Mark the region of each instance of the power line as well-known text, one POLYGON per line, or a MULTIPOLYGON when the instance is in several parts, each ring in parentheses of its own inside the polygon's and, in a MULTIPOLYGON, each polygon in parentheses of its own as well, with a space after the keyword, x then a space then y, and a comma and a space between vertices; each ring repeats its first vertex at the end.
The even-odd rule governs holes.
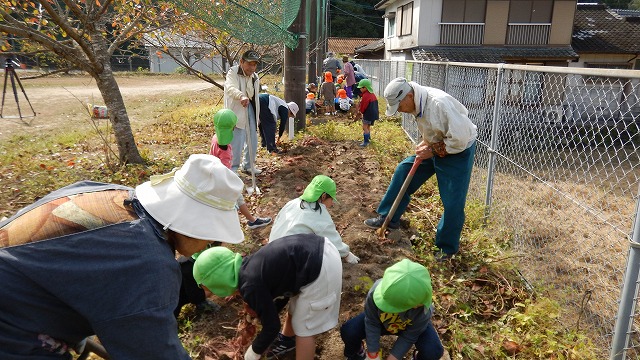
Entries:
POLYGON ((351 6, 358 7, 369 10, 375 10, 375 7, 371 5, 367 4, 363 4, 351 2, 350 1, 338 0, 331 0, 336 3, 340 3, 347 4, 351 6))
POLYGON ((329 5, 334 8, 338 10, 347 15, 367 23, 380 27, 384 27, 384 25, 372 22, 361 17, 357 16, 330 3, 329 5))

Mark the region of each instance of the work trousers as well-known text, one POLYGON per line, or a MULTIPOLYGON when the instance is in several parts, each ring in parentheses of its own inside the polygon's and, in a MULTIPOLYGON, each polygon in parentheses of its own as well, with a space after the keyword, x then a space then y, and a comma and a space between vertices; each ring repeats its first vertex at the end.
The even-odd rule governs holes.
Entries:
POLYGON ((255 166, 257 147, 258 143, 257 138, 256 117, 255 110, 252 104, 247 107, 248 113, 248 126, 244 129, 234 128, 233 133, 234 137, 231 143, 233 156, 231 170, 237 173, 242 157, 243 151, 244 149, 244 160, 242 164, 243 168, 248 169, 255 166), (247 144, 247 134, 251 144, 247 144))
MULTIPOLYGON (((406 191, 401 198, 398 207, 390 222, 398 222, 408 206, 412 195, 430 178, 435 174, 437 179, 438 187, 444 210, 437 226, 435 244, 439 249, 448 254, 458 253, 460 237, 465 219, 464 209, 472 170, 475 151, 475 143, 459 154, 450 154, 443 157, 434 156, 421 162, 406 191)), ((395 169, 391 182, 376 211, 379 215, 387 216, 417 156, 413 155, 403 160, 395 169)))
POLYGON ((261 140, 261 146, 266 147, 268 152, 273 152, 277 150, 276 143, 276 120, 271 112, 269 108, 269 104, 268 97, 265 102, 261 96, 260 101, 260 124, 258 127, 260 132, 261 140))

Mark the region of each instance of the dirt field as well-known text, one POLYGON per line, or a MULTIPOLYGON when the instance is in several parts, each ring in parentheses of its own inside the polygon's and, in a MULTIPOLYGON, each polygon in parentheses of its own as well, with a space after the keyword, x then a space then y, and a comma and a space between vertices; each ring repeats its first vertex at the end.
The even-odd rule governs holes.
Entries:
MULTIPOLYGON (((329 143, 314 137, 308 137, 296 145, 285 149, 284 155, 276 156, 261 153, 257 163, 265 172, 257 180, 263 195, 246 197, 254 213, 274 217, 285 203, 301 194, 303 189, 314 176, 321 173, 331 176, 337 183, 339 201, 330 211, 338 230, 353 253, 360 257, 362 263, 355 265, 343 264, 343 289, 339 325, 363 310, 363 301, 371 282, 382 276, 384 269, 404 257, 413 258, 410 239, 413 234, 403 222, 403 228, 391 232, 387 237, 392 240, 384 244, 362 223, 366 218, 374 216, 374 211, 390 179, 382 175, 381 164, 373 160, 369 151, 358 146, 359 140, 329 143)), ((30 125, 18 119, 0 119, 4 123, 0 130, 0 142, 14 135, 26 135, 44 132, 62 132, 69 128, 89 127, 84 104, 100 97, 94 81, 87 77, 64 77, 23 81, 28 96, 37 114, 34 119, 25 119, 30 125)), ((194 358, 205 359, 241 359, 246 346, 241 348, 234 345, 239 318, 238 313, 242 308, 240 299, 212 299, 223 306, 221 312, 194 317, 187 307, 183 314, 183 323, 185 318, 191 329, 183 330, 183 342, 194 351, 194 358)), ((152 124, 156 114, 162 112, 162 104, 177 93, 190 93, 217 98, 222 94, 219 90, 200 80, 174 77, 132 77, 117 78, 133 126, 140 129, 142 124, 152 124)), ((342 359, 343 344, 340 338, 339 326, 319 337, 317 359, 331 360, 342 359)), ((247 231, 246 245, 250 252, 255 251, 268 238, 270 226, 259 230, 247 231)), ((446 332, 446 326, 437 315, 434 322, 438 331, 446 332)), ((210 134, 206 134, 200 141, 205 149, 210 134)), ((28 105, 21 102, 24 113, 28 105)), ((248 184, 251 178, 241 176, 248 184)), ((154 131, 152 125, 148 129, 150 135, 154 131)), ((11 114, 6 107, 5 116, 11 114)), ((389 338, 386 343, 388 351, 390 343, 389 338)), ((7 106, 14 99, 7 99, 7 106)))
MULTIPOLYGON (((45 132, 58 131, 73 127, 89 127, 86 103, 104 105, 99 91, 93 79, 86 76, 60 76, 36 79, 27 79, 31 74, 18 71, 18 75, 24 88, 27 98, 16 83, 16 89, 20 111, 25 118, 21 120, 18 116, 18 110, 10 81, 7 85, 0 127, 0 142, 14 135, 22 134, 26 135, 45 132), (34 117, 29 102, 37 115, 34 117)), ((132 124, 137 121, 145 121, 150 117, 140 115, 152 112, 154 107, 159 108, 162 99, 175 94, 190 91, 199 91, 210 89, 214 86, 193 77, 163 76, 127 76, 117 78, 132 124)))

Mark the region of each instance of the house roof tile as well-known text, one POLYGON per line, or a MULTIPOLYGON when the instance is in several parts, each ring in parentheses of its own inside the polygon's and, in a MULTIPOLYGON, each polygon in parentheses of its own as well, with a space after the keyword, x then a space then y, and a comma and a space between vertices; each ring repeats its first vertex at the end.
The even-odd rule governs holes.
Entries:
MULTIPOLYGON (((381 38, 364 45, 356 48, 355 51, 357 53, 365 53, 378 51, 384 49, 385 47, 384 39, 382 38, 381 38)), ((373 40, 375 39, 371 39, 369 40, 373 40)))
POLYGON ((609 9, 602 5, 578 5, 575 16, 574 23, 574 28, 572 38, 572 46, 577 52, 588 53, 610 53, 635 54, 640 53, 640 22, 637 16, 621 16, 616 11, 609 9))
POLYGON ((413 58, 418 61, 439 61, 462 62, 491 63, 501 63, 510 60, 563 60, 574 59, 578 57, 577 53, 569 46, 563 47, 453 47, 432 46, 416 48, 412 52, 413 58))
POLYGON ((368 44, 372 42, 377 40, 377 38, 345 38, 330 37, 328 40, 328 51, 334 52, 335 54, 344 55, 355 55, 355 49, 368 44))

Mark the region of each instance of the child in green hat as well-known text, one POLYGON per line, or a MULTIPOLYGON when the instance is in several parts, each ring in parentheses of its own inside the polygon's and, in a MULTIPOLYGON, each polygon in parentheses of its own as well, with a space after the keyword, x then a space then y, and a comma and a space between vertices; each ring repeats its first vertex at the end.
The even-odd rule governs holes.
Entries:
POLYGON ((357 118, 362 119, 363 133, 364 140, 359 146, 366 147, 370 142, 370 130, 375 121, 379 119, 379 111, 377 98, 373 91, 372 82, 368 79, 363 79, 358 82, 357 87, 361 92, 361 100, 359 106, 359 111, 357 118))
MULTIPOLYGON (((211 139, 210 154, 218 157, 227 168, 231 169, 233 152, 231 145, 234 135, 233 131, 237 122, 237 117, 233 111, 229 109, 220 109, 214 116, 214 125, 215 133, 211 139)), ((272 220, 270 217, 254 217, 245 203, 242 194, 238 199, 237 206, 239 211, 247 220, 248 229, 254 229, 269 225, 272 220)))
MULTIPOLYGON (((180 264, 182 276, 182 281, 178 306, 174 311, 174 315, 178 317, 183 306, 190 303, 196 305, 196 312, 213 312, 218 310, 220 306, 211 300, 206 298, 205 292, 196 284, 192 274, 195 258, 182 256, 177 259, 180 264)), ((231 143, 233 139, 233 131, 237 122, 237 117, 234 112, 229 109, 221 109, 214 114, 214 125, 215 133, 211 140, 210 149, 209 153, 218 158, 223 165, 231 170, 232 158, 232 150, 231 143)), ((241 192, 236 202, 237 209, 247 220, 247 225, 249 229, 254 229, 269 225, 272 220, 270 217, 263 217, 253 216, 245 202, 241 192)))
POLYGON ((270 242, 288 235, 304 233, 312 233, 329 239, 338 250, 344 261, 356 265, 360 259, 351 252, 349 246, 343 242, 328 211, 336 200, 336 184, 331 178, 325 175, 317 175, 310 182, 300 197, 289 201, 279 212, 273 224, 269 238, 270 242))
POLYGON ((315 336, 334 328, 338 322, 342 281, 342 266, 337 248, 327 239, 313 234, 298 234, 285 237, 261 247, 257 252, 244 258, 225 247, 214 247, 204 251, 197 257, 193 271, 196 282, 220 297, 226 297, 238 292, 246 304, 256 314, 262 325, 262 329, 245 353, 244 360, 259 360, 264 352, 268 360, 296 349, 296 360, 313 360, 315 353, 315 336), (281 327, 279 314, 288 303, 289 307, 282 334, 278 333, 281 327))
POLYGON ((432 291, 430 275, 427 269, 423 265, 404 259, 385 270, 383 277, 375 282, 366 297, 364 312, 349 320, 342 325, 340 332, 345 345, 344 354, 348 360, 362 360, 367 359, 380 360, 380 335, 394 335, 398 337, 385 360, 398 360, 403 358, 414 344, 416 349, 411 359, 416 360, 439 360, 443 354, 444 349, 431 320, 433 312, 432 301, 432 291), (366 340, 366 353, 362 340, 366 340))

